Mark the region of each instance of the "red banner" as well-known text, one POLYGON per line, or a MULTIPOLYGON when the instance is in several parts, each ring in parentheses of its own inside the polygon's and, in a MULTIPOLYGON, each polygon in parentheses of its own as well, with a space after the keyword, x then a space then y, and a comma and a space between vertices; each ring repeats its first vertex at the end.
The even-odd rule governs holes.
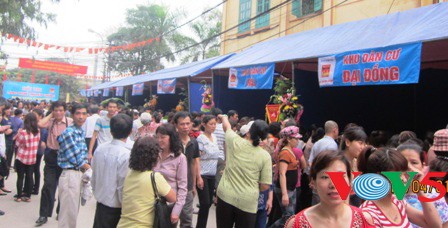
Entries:
POLYGON ((46 61, 42 61, 24 58, 20 58, 19 61, 19 67, 24 68, 32 69, 36 69, 46 71, 50 71, 59 73, 64 74, 86 74, 87 72, 87 66, 74 65, 72 64, 56 62, 46 61))
POLYGON ((271 105, 266 105, 266 113, 269 123, 276 122, 277 122, 279 117, 280 113, 281 104, 269 104, 271 105))

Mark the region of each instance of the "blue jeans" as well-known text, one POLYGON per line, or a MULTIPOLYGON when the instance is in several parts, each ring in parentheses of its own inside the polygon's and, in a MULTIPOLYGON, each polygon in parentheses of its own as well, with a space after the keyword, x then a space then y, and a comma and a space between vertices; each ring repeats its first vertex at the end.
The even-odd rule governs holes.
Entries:
POLYGON ((289 203, 285 208, 282 204, 282 194, 281 189, 276 187, 274 190, 274 192, 276 195, 280 205, 282 213, 282 218, 278 220, 273 224, 272 223, 271 228, 282 227, 284 227, 285 224, 288 219, 295 214, 296 196, 296 191, 294 190, 290 191, 289 189, 287 192, 289 200, 289 203))
POLYGON ((266 209, 260 209, 257 211, 256 220, 255 228, 266 228, 267 218, 267 213, 266 209))

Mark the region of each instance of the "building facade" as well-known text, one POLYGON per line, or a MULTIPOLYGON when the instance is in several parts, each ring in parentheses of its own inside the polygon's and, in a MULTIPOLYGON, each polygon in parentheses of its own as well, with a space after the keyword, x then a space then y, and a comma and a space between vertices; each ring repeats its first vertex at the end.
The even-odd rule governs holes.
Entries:
POLYGON ((222 27, 223 34, 221 37, 221 55, 243 50, 254 44, 268 40, 295 33, 328 26, 399 12, 442 2, 448 2, 448 0, 227 0, 224 4, 223 10, 222 27))

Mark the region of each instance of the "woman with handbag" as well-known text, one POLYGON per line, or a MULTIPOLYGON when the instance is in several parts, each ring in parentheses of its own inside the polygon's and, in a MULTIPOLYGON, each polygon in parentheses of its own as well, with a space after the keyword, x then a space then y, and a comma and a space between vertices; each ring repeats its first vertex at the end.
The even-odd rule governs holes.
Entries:
POLYGON ((156 173, 152 171, 157 162, 160 149, 155 139, 151 137, 144 137, 139 139, 135 142, 130 154, 129 165, 130 170, 128 173, 124 183, 122 203, 122 212, 118 227, 156 227, 154 223, 156 216, 156 210, 155 206, 158 196, 165 198, 165 200, 172 203, 176 201, 176 194, 160 173, 156 173))
POLYGON ((154 171, 161 173, 168 183, 173 189, 176 192, 177 200, 174 205, 170 205, 170 209, 172 208, 170 219, 173 227, 176 227, 179 220, 179 216, 184 206, 187 194, 187 161, 186 157, 183 153, 183 147, 176 129, 172 124, 167 123, 158 127, 156 131, 156 138, 161 150, 159 153, 159 159, 156 166, 154 167, 154 171))

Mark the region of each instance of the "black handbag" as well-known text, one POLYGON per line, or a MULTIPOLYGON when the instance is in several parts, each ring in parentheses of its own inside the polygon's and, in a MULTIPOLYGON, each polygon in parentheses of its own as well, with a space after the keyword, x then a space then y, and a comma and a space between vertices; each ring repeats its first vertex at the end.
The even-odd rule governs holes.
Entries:
POLYGON ((170 207, 168 206, 165 198, 159 196, 155 180, 155 172, 151 172, 151 178, 153 189, 155 196, 155 202, 154 206, 155 212, 153 227, 158 228, 165 228, 170 227, 172 226, 170 217, 171 211, 170 207))

